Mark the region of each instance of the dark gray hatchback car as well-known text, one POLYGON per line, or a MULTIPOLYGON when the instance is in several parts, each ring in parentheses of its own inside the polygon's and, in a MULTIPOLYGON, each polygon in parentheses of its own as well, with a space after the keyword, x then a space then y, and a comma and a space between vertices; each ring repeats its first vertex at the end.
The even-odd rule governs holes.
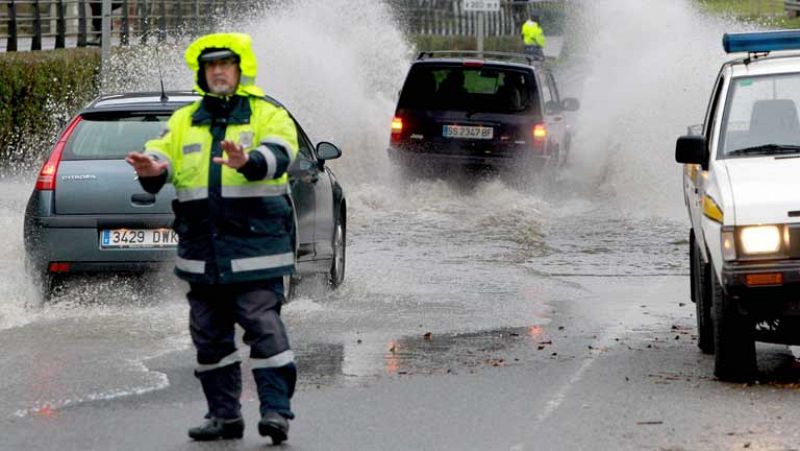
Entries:
MULTIPOLYGON (((173 220, 171 203, 175 195, 172 185, 166 185, 157 196, 143 191, 132 169, 123 159, 128 152, 143 149, 146 141, 159 135, 174 110, 200 98, 192 92, 168 92, 163 95, 159 93, 134 93, 100 96, 78 113, 63 131, 39 174, 26 207, 24 229, 27 271, 34 277, 44 299, 48 299, 61 279, 75 273, 109 272, 136 273, 159 270, 172 265, 178 238, 171 228, 173 220)), ((289 169, 291 190, 296 212, 298 274, 325 273, 331 287, 337 287, 344 280, 346 239, 346 202, 343 190, 325 161, 341 157, 341 151, 332 143, 322 142, 314 146, 296 120, 299 148, 298 157, 289 169)))

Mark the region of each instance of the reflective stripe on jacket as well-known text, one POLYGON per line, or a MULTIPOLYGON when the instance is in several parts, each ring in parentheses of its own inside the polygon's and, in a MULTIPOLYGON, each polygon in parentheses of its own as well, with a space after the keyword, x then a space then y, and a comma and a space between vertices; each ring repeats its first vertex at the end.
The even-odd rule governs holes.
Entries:
POLYGON ((172 206, 176 216, 174 227, 179 236, 178 256, 175 272, 185 280, 198 283, 230 283, 281 276, 294 271, 294 225, 292 208, 288 196, 288 167, 296 156, 298 147, 295 123, 283 108, 260 97, 236 95, 227 100, 207 96, 203 99, 177 110, 168 121, 168 128, 162 137, 146 142, 145 153, 168 163, 167 180, 175 186, 177 196, 172 206), (241 144, 252 159, 259 157, 266 161, 266 176, 261 180, 249 180, 235 169, 212 162, 212 157, 223 156, 220 142, 225 139, 241 144), (214 115, 206 106, 210 102, 227 102, 231 109, 226 116, 214 115))

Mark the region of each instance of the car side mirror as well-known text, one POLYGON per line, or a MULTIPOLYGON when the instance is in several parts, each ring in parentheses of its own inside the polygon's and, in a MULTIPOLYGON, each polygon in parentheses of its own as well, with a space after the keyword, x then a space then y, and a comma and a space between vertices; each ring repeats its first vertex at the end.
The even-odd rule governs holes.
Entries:
POLYGON ((700 164, 703 170, 708 170, 709 160, 708 146, 704 136, 690 135, 679 137, 676 143, 675 159, 678 163, 691 164, 700 164))
POLYGON ((323 161, 332 160, 341 157, 342 151, 338 147, 331 143, 327 142, 319 142, 316 148, 318 158, 323 161))
POLYGON ((561 106, 564 111, 577 111, 579 108, 580 104, 577 98, 564 98, 562 101, 561 106))

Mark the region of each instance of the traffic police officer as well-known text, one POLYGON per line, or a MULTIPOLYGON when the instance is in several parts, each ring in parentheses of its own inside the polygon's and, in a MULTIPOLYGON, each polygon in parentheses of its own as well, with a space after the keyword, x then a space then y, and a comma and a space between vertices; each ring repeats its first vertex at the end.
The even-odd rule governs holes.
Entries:
POLYGON ((244 342, 250 346, 250 360, 260 402, 259 434, 270 437, 275 445, 287 439, 289 420, 295 417, 289 405, 296 383, 296 367, 280 312, 284 297, 283 276, 294 271, 294 217, 288 193, 286 170, 295 157, 298 148, 295 124, 284 108, 265 99, 263 91, 254 85, 257 66, 249 34, 222 33, 203 36, 190 45, 184 55, 189 68, 196 73, 196 88, 204 98, 174 112, 162 137, 146 142, 144 153, 131 152, 126 159, 134 168, 145 191, 157 193, 166 182, 173 183, 178 198, 172 203, 175 214, 174 228, 179 236, 175 274, 189 282, 190 332, 197 351, 198 366, 195 373, 201 384, 209 406, 205 424, 189 430, 189 437, 200 441, 243 437, 244 424, 240 411, 241 379, 240 362, 234 339, 234 323, 244 328, 244 342))
POLYGON ((521 32, 526 53, 538 57, 544 57, 543 50, 545 43, 545 38, 544 33, 538 22, 538 17, 532 16, 523 24, 521 32))

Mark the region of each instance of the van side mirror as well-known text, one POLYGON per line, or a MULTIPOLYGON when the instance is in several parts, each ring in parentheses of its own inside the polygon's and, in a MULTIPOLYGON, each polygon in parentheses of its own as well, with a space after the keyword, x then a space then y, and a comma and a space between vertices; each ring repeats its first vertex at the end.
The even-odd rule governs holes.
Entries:
POLYGON ((700 164, 703 170, 708 170, 709 162, 709 155, 707 143, 704 136, 689 135, 679 137, 676 143, 675 159, 678 163, 691 164, 700 164))
POLYGON ((328 142, 319 142, 316 148, 318 158, 323 161, 331 160, 339 158, 342 154, 341 150, 333 144, 328 142))

